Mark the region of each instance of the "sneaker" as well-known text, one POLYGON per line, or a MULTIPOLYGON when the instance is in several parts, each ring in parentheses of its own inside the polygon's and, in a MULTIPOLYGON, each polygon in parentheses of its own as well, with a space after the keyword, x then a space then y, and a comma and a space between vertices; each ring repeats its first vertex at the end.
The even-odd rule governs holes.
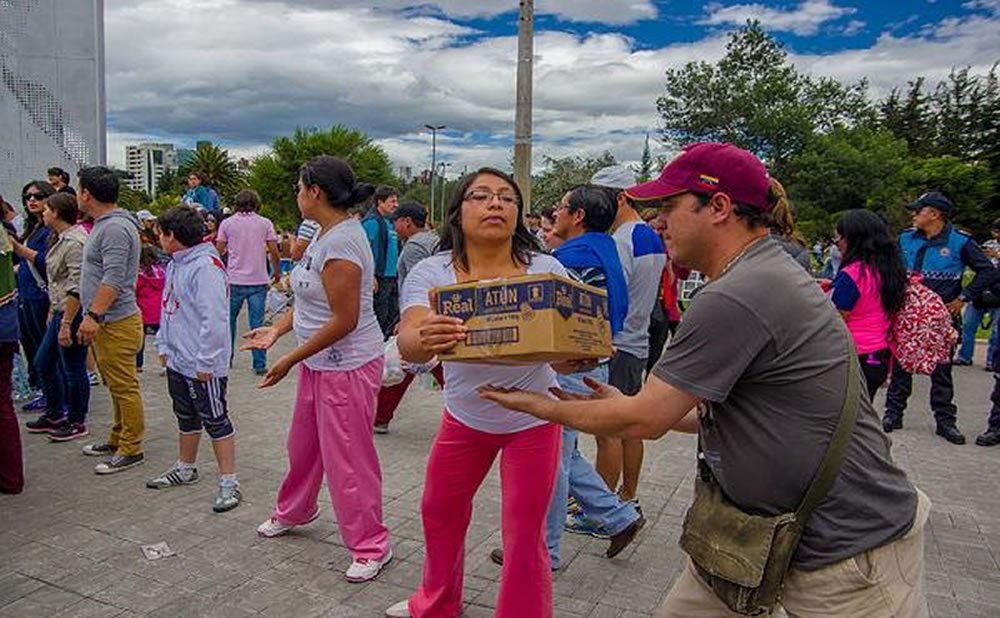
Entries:
POLYGON ((114 455, 109 460, 99 463, 95 468, 95 473, 99 475, 108 475, 117 473, 131 468, 140 465, 144 462, 144 455, 142 453, 130 456, 118 455, 114 455))
POLYGON ((574 515, 581 512, 582 509, 576 499, 572 496, 568 496, 567 501, 567 515, 574 515))
POLYGON ((178 486, 196 484, 199 480, 198 470, 194 468, 184 471, 175 465, 166 472, 159 476, 146 482, 146 487, 152 489, 161 489, 178 486))
POLYGON ((255 375, 259 376, 263 376, 267 374, 268 370, 267 368, 260 368, 258 369, 254 369, 253 371, 255 375))
POLYGON ((622 531, 610 537, 610 543, 606 553, 606 557, 613 558, 623 551, 634 539, 639 531, 643 528, 646 522, 644 517, 641 514, 635 521, 622 531))
MULTIPOLYGON (((502 566, 504 558, 503 550, 500 548, 495 548, 490 552, 489 556, 491 561, 497 565, 502 566)), ((555 565, 551 565, 551 570, 554 572, 559 571, 559 567, 555 565)))
POLYGON ((966 443, 966 438, 958 429, 954 424, 937 424, 936 434, 942 437, 952 444, 963 445, 966 443))
POLYGON ((101 383, 100 375, 96 372, 88 372, 88 381, 91 386, 99 386, 101 383))
POLYGON ((380 560, 372 559, 355 559, 345 573, 345 577, 348 582, 355 583, 360 583, 369 581, 375 578, 385 566, 389 564, 392 560, 393 556, 391 547, 384 556, 380 560))
POLYGON ((603 539, 608 539, 609 535, 601 525, 588 519, 581 514, 567 516, 564 527, 564 531, 576 534, 588 535, 594 538, 603 539))
POLYGON ((115 455, 118 446, 107 443, 103 443, 101 444, 90 444, 83 447, 82 452, 88 456, 104 456, 115 455))
POLYGON ((374 426, 374 434, 389 434, 389 428, 388 423, 376 423, 374 426))
MULTIPOLYGON (((298 526, 296 525, 287 525, 283 524, 273 517, 271 517, 257 527, 257 534, 267 538, 271 538, 282 535, 298 526)), ((309 520, 300 525, 306 525, 316 520, 320 514, 318 510, 309 520)))
POLYGON ((953 366, 970 366, 973 364, 971 359, 967 360, 968 359, 962 359, 958 358, 951 362, 953 366))
POLYGON ((63 442, 72 440, 89 435, 89 431, 84 423, 66 423, 60 428, 50 433, 49 440, 55 442, 63 442))
POLYGON ((46 410, 47 406, 47 400, 44 394, 40 394, 20 408, 22 412, 38 412, 46 410))
POLYGON ((384 614, 388 618, 410 618, 411 614, 408 607, 408 599, 395 604, 387 609, 384 614))
POLYGON ((213 512, 220 513, 231 510, 236 507, 241 503, 242 497, 238 484, 227 486, 220 485, 213 504, 213 512))
POLYGON ((61 417, 57 419, 51 419, 43 413, 35 421, 29 421, 25 423, 26 430, 30 433, 46 433, 51 434, 67 424, 65 417, 61 417))

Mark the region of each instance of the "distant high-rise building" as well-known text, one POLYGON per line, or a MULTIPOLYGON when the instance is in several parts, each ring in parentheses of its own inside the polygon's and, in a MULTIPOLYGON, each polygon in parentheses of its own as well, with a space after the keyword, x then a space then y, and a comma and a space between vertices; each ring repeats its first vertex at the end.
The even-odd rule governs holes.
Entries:
POLYGON ((105 163, 106 156, 104 65, 103 0, 0 0, 0 192, 12 203, 24 184, 32 179, 44 179, 49 167, 60 166, 73 176, 83 166, 105 163))
POLYGON ((413 177, 412 167, 408 166, 400 166, 399 171, 399 176, 400 180, 404 183, 409 183, 412 181, 413 177))
POLYGON ((195 150, 191 149, 183 148, 179 148, 176 150, 177 154, 177 160, 178 166, 182 167, 188 164, 194 160, 195 150))
POLYGON ((157 185, 166 170, 176 171, 178 167, 177 154, 173 144, 161 143, 144 143, 142 144, 126 146, 126 170, 130 176, 128 183, 131 188, 137 191, 145 191, 151 198, 156 196, 157 185))

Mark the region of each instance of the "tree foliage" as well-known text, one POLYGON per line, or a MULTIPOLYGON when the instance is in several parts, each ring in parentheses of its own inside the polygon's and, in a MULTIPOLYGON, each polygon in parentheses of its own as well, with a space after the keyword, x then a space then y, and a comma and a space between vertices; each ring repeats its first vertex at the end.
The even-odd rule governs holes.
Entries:
POLYGON ((190 160, 186 161, 179 169, 178 176, 182 180, 192 173, 197 172, 206 176, 208 182, 219 194, 224 203, 230 202, 234 194, 246 186, 246 182, 227 150, 208 142, 199 142, 190 160))
POLYGON ((544 157, 544 170, 532 178, 532 204, 531 212, 537 212, 543 208, 555 206, 569 189, 576 185, 588 183, 593 175, 602 168, 616 164, 615 156, 606 151, 597 157, 572 156, 561 158, 544 157))
POLYGON ((300 217, 292 187, 297 180, 300 167, 311 157, 323 154, 341 157, 348 161, 361 181, 376 184, 397 184, 390 160, 383 148, 373 143, 364 132, 341 125, 336 125, 327 130, 298 128, 291 136, 276 137, 272 143, 272 151, 255 159, 251 164, 248 182, 261 196, 264 213, 278 224, 284 226, 292 226, 300 217))
POLYGON ((775 170, 780 172, 792 156, 801 151, 814 132, 826 132, 838 127, 871 124, 875 118, 875 112, 867 96, 866 81, 847 86, 829 78, 816 78, 799 73, 789 61, 782 45, 763 30, 759 21, 751 21, 730 35, 725 56, 716 64, 701 61, 688 63, 683 68, 666 70, 666 92, 656 103, 663 123, 661 134, 666 141, 677 146, 696 141, 722 141, 736 144, 757 154, 775 170))

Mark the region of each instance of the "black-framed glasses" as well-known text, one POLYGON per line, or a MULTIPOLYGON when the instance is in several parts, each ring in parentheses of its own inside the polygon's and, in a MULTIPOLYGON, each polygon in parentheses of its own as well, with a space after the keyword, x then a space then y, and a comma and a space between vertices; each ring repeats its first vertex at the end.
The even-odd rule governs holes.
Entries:
POLYGON ((41 201, 47 198, 48 194, 41 192, 31 192, 22 194, 22 199, 26 202, 32 200, 41 201))

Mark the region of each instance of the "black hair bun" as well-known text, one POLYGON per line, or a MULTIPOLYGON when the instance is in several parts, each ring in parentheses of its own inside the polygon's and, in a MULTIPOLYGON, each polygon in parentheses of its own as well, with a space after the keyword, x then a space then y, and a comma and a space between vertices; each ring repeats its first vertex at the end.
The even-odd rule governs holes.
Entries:
POLYGON ((364 202, 370 198, 375 192, 375 186, 369 183, 356 183, 351 192, 350 204, 352 205, 364 202))

